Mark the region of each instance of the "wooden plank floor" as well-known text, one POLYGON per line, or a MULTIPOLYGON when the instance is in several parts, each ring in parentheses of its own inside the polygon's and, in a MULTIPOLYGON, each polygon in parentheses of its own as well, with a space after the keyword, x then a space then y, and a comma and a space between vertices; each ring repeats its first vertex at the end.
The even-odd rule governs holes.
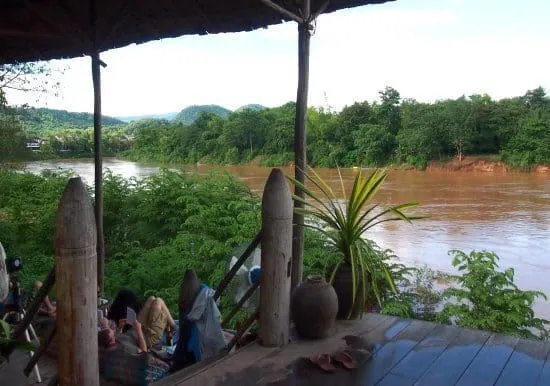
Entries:
POLYGON ((296 385, 302 386, 371 385, 398 386, 415 385, 519 385, 523 386, 538 385, 550 385, 550 342, 537 341, 413 320, 407 320, 374 314, 368 314, 362 320, 350 322, 339 322, 337 335, 323 340, 298 341, 281 348, 267 348, 254 344, 220 360, 175 374, 163 380, 155 385, 245 386, 250 385, 271 385, 275 386, 296 385), (320 353, 329 353, 341 348, 348 348, 353 351, 359 366, 356 370, 327 374, 315 369, 305 368, 300 358, 320 353), (375 352, 373 359, 366 360, 364 348, 370 345, 375 352))

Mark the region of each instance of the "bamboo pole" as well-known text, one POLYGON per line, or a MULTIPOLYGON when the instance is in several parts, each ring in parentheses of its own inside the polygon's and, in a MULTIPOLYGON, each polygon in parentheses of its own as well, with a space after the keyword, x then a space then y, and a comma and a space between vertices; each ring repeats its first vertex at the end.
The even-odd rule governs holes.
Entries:
POLYGON ((98 265, 97 270, 98 277, 99 293, 103 295, 104 285, 104 275, 105 253, 103 222, 103 187, 102 164, 103 158, 101 110, 101 88, 100 65, 106 66, 100 59, 100 54, 98 46, 97 27, 97 7, 96 0, 90 0, 90 8, 89 12, 90 22, 90 40, 93 46, 91 54, 91 64, 94 95, 94 155, 95 177, 94 181, 95 191, 95 215, 97 230, 97 261, 98 265))
POLYGON ((104 275, 105 253, 103 225, 103 186, 102 165, 103 157, 102 140, 101 105, 100 62, 99 52, 92 53, 92 71, 94 94, 94 155, 95 177, 95 215, 97 230, 97 270, 99 291, 102 295, 104 287, 104 275))
POLYGON ((289 337, 290 305, 291 265, 292 241, 292 198, 285 177, 280 169, 274 168, 271 173, 265 185, 262 202, 262 239, 261 262, 260 319, 259 337, 262 344, 268 346, 279 346, 288 343, 289 337))
MULTIPOLYGON (((298 50, 298 81, 295 124, 295 179, 301 183, 305 183, 306 158, 306 137, 305 130, 307 115, 307 105, 309 78, 310 39, 311 35, 310 26, 310 17, 311 13, 310 4, 310 0, 303 0, 302 7, 304 22, 298 24, 299 39, 298 50)), ((303 267, 304 235, 304 216, 300 214, 294 214, 293 221, 292 262, 292 274, 291 291, 302 281, 303 267)), ((297 185, 295 188, 295 195, 304 199, 304 193, 297 185)), ((298 201, 294 201, 294 208, 302 208, 303 204, 298 201)))
POLYGON ((79 176, 78 177, 70 179, 60 201, 57 212, 55 241, 56 249, 56 274, 57 296, 56 327, 59 345, 58 366, 60 385, 99 386, 97 323, 97 248, 97 241, 94 214, 91 201, 79 176))

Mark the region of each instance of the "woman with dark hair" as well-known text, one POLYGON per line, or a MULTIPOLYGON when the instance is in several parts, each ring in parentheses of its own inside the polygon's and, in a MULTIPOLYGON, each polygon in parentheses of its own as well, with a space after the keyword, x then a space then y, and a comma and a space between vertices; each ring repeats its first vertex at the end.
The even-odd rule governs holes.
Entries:
POLYGON ((117 294, 113 302, 109 308, 107 319, 114 321, 115 325, 119 326, 121 322, 119 321, 127 319, 127 308, 132 308, 137 316, 142 309, 142 305, 133 291, 129 289, 121 289, 117 294))

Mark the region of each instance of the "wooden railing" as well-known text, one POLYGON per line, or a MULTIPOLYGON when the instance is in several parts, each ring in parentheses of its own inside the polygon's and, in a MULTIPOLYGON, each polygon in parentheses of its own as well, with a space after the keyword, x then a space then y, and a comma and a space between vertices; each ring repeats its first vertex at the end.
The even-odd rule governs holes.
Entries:
MULTIPOLYGON (((56 220, 56 266, 51 270, 19 325, 14 329, 13 338, 19 339, 29 326, 44 299, 55 283, 57 288, 56 326, 50 330, 24 369, 25 374, 29 374, 54 338, 59 339, 58 374, 51 379, 49 384, 93 386, 99 386, 98 360, 97 323, 90 322, 97 318, 97 256, 96 249, 97 239, 94 214, 90 199, 80 178, 70 178, 59 204, 56 220)), ((285 177, 280 169, 273 169, 265 185, 262 203, 262 228, 217 287, 214 298, 218 300, 244 262, 261 242, 261 266, 262 274, 260 280, 252 285, 224 319, 222 323, 225 327, 261 284, 259 307, 244 323, 224 351, 228 353, 255 321, 259 320, 259 339, 262 344, 272 346, 288 344, 289 329, 292 235, 292 199, 285 177)))

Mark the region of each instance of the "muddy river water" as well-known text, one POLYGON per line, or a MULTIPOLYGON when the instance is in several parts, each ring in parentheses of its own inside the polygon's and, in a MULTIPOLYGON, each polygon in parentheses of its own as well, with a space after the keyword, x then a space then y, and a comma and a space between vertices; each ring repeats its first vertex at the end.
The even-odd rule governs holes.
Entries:
MULTIPOLYGON (((550 296, 550 173, 487 173, 432 171, 427 172, 391 170, 387 180, 376 199, 380 204, 395 204, 413 201, 419 202, 420 206, 416 213, 430 217, 411 224, 399 222, 385 223, 367 234, 382 247, 392 249, 405 264, 424 265, 447 272, 453 272, 448 250, 456 248, 468 251, 473 249, 494 251, 499 255, 501 268, 512 267, 516 270, 516 282, 523 289, 542 290, 550 296)), ((248 184, 251 189, 260 194, 271 168, 251 166, 239 166, 217 167, 200 165, 185 167, 186 170, 203 174, 213 169, 226 169, 248 184)), ((26 163, 26 170, 37 172, 46 169, 71 169, 88 183, 93 184, 93 161, 86 159, 26 163)), ((104 167, 125 177, 143 177, 158 171, 160 167, 114 159, 105 159, 104 167)), ((315 169, 323 178, 332 182, 335 191, 340 191, 337 171, 333 169, 315 169)), ((550 319, 550 302, 539 301, 536 306, 537 315, 550 319)), ((357 170, 345 169, 341 171, 347 186, 351 185, 357 170)), ((293 173, 292 169, 286 168, 284 173, 293 173)))

